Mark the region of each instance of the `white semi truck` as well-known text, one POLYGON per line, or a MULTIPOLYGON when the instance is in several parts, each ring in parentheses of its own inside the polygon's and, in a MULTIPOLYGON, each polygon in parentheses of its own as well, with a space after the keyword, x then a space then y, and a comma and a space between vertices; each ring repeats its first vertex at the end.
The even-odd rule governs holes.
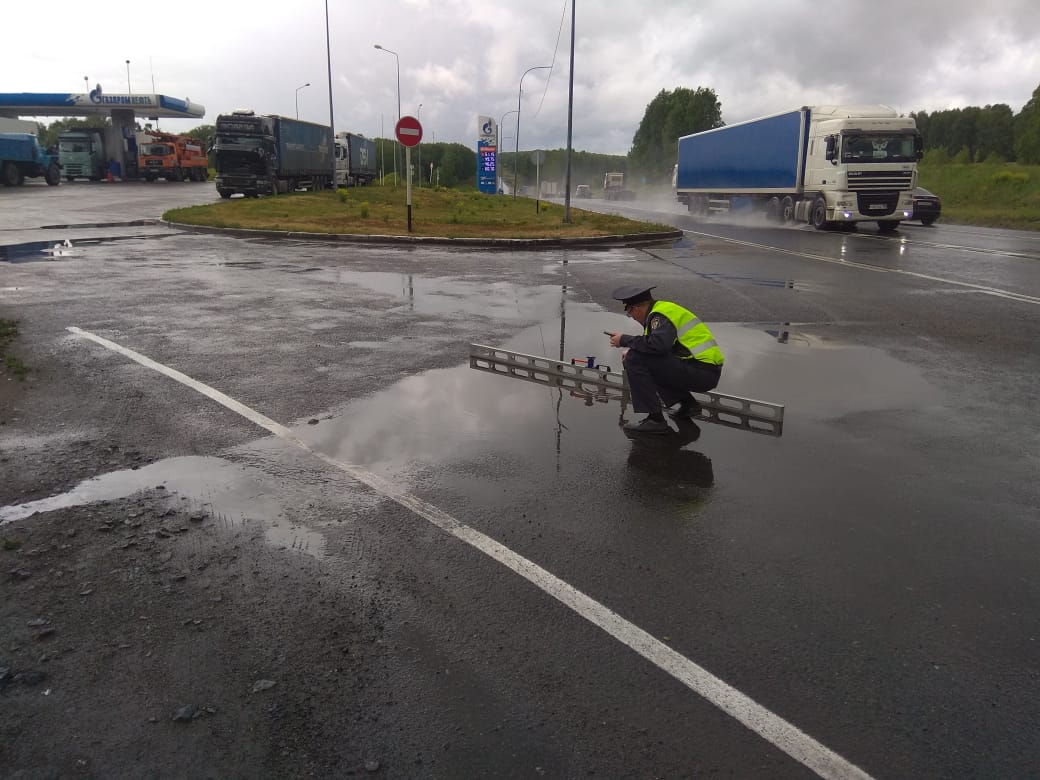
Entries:
POLYGON ((678 139, 678 159, 673 175, 674 196, 688 207, 691 214, 701 215, 760 210, 771 220, 778 222, 803 221, 821 230, 833 227, 852 228, 857 222, 875 221, 882 232, 894 231, 901 220, 912 218, 912 194, 917 182, 917 164, 923 150, 914 119, 901 116, 889 106, 812 106, 686 136, 678 139))

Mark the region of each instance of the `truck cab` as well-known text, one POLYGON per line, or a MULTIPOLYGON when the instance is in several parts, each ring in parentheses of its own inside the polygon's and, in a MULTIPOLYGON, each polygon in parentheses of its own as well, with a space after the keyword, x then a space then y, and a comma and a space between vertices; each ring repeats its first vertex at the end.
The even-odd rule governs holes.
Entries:
POLYGON ((186 178, 192 181, 205 181, 208 177, 208 158, 201 141, 185 135, 150 132, 150 140, 139 146, 139 164, 140 170, 146 180, 151 181, 161 178, 171 181, 183 182, 186 178))
POLYGON ((103 138, 103 131, 99 129, 82 129, 68 131, 60 134, 58 140, 58 151, 61 168, 66 180, 71 182, 77 178, 87 178, 93 181, 99 181, 104 178, 108 167, 103 138))
POLYGON ((917 181, 917 165, 922 149, 920 136, 913 120, 899 117, 879 110, 871 112, 864 106, 857 116, 831 119, 818 108, 810 124, 804 185, 805 192, 817 191, 825 204, 825 213, 813 213, 821 204, 807 199, 800 202, 797 216, 817 226, 828 223, 839 224, 875 219, 883 232, 893 230, 902 219, 908 219, 912 213, 912 193, 917 181))

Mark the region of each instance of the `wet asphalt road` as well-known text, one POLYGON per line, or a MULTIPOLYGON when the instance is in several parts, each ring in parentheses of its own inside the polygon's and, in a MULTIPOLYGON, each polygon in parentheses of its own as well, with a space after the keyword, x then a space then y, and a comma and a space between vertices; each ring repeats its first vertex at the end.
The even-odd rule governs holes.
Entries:
MULTIPOLYGON (((475 729, 508 722, 526 727, 481 730, 472 766, 573 776, 591 754, 615 762, 619 775, 812 777, 813 771, 781 751, 767 717, 777 715, 849 763, 876 777, 1026 777, 1035 774, 1040 746, 1040 504, 1036 378, 1040 370, 1040 242, 1035 235, 955 226, 904 226, 891 238, 865 227, 852 234, 693 221, 672 204, 624 207, 688 230, 682 243, 647 250, 480 252, 235 239, 134 223, 174 205, 218 200, 211 184, 22 187, 0 192, 0 311, 44 336, 73 376, 100 377, 84 428, 128 412, 106 407, 105 383, 127 383, 138 391, 133 423, 166 454, 142 478, 202 496, 220 513, 268 522, 270 542, 395 588, 398 640, 414 654, 400 687, 453 703, 458 712, 414 712, 415 719, 450 717, 475 729), (557 358, 594 355, 600 363, 619 363, 600 331, 635 328, 609 298, 613 287, 645 280, 711 323, 728 357, 720 391, 786 404, 784 436, 776 438, 704 424, 664 441, 630 442, 617 429, 621 408, 469 369, 466 348, 472 341, 557 358), (755 734, 703 697, 527 580, 432 524, 423 511, 442 514, 496 541, 620 616, 679 654, 750 698, 768 725, 755 734), (293 446, 199 393, 66 330, 74 325, 193 377, 291 430, 312 452, 293 446), (336 463, 352 466, 425 503, 412 512, 349 476, 336 463), (278 518, 317 496, 339 508, 287 526, 278 518), (66 255, 40 251, 66 238, 74 244, 66 255)), ((128 471, 95 482, 100 498, 122 495, 141 486, 128 471)), ((801 759, 818 770, 827 760, 811 746, 801 759)))

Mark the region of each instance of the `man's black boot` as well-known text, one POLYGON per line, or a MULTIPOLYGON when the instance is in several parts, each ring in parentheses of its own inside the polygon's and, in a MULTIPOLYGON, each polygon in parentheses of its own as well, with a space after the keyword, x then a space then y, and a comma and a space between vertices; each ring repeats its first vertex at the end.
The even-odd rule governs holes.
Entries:
POLYGON ((648 416, 640 422, 628 422, 623 427, 626 432, 631 433, 666 434, 670 433, 672 429, 668 425, 661 414, 657 413, 648 416))
POLYGON ((687 420, 695 418, 701 414, 702 408, 698 401, 692 397, 679 402, 677 407, 669 411, 669 415, 676 420, 687 420))

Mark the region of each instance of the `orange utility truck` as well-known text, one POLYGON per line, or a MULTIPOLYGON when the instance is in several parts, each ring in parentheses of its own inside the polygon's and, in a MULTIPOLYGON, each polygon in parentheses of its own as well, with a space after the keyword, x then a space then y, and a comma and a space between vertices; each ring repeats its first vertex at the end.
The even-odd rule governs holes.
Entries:
POLYGON ((161 178, 171 181, 206 181, 208 177, 208 158, 202 142, 191 136, 148 131, 151 140, 139 145, 139 169, 145 180, 152 181, 161 178))

